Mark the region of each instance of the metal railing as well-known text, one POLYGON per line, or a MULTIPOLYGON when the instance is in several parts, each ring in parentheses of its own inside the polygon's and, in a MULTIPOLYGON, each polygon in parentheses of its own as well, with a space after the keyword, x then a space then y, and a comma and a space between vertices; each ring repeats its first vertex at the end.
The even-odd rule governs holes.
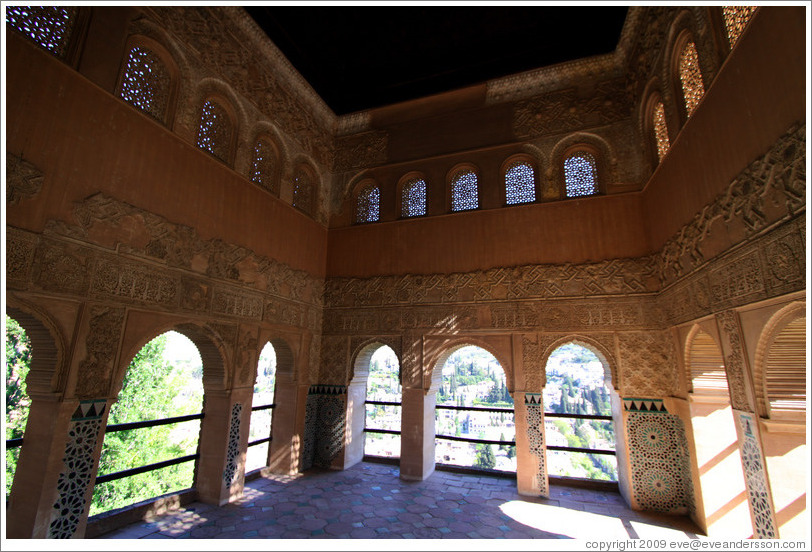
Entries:
MULTIPOLYGON (((366 412, 365 414, 365 423, 364 432, 369 433, 374 433, 392 435, 401 435, 401 430, 394 430, 371 428, 366 427, 366 412)), ((385 401, 379 401, 367 400, 364 405, 383 406, 395 406, 399 407, 403 406, 401 402, 385 401)), ((375 458, 389 458, 376 455, 373 455, 365 453, 365 455, 375 458)))
MULTIPOLYGON (((269 436, 264 438, 259 439, 249 442, 246 446, 250 447, 272 442, 272 437, 269 433, 269 436)), ((256 406, 252 406, 252 412, 264 410, 274 409, 276 406, 275 402, 267 405, 256 406)))
MULTIPOLYGON (((95 480, 95 484, 99 484, 117 480, 136 475, 149 472, 199 459, 199 453, 194 454, 179 457, 155 463, 97 476, 95 480)), ((109 433, 154 427, 203 419, 205 414, 201 413, 160 419, 109 425, 105 427, 105 435, 109 433)))
MULTIPOLYGON (((435 409, 475 412, 503 413, 514 414, 514 408, 494 407, 471 407, 447 405, 436 405, 435 409)), ((438 439, 466 442, 477 444, 507 445, 512 446, 516 445, 515 440, 511 441, 490 440, 461 437, 438 434, 434 436, 438 439)), ((591 454, 616 455, 615 450, 585 448, 579 447, 568 447, 551 445, 547 445, 546 449, 555 451, 587 453, 591 454)), ((606 415, 570 414, 564 414, 549 412, 544 413, 545 418, 561 418, 594 420, 611 421, 613 417, 606 415)))

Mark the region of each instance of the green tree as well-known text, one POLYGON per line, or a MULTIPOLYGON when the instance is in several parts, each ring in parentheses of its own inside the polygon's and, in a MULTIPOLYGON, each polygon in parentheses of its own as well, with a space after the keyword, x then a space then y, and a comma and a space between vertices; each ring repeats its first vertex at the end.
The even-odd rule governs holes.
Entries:
MULTIPOLYGON (((30 367, 32 350, 30 342, 23 328, 14 319, 5 316, 6 334, 5 350, 6 356, 6 422, 5 439, 14 439, 23 437, 29 410, 30 400, 26 392, 26 380, 30 367)), ((6 498, 9 497, 13 479, 16 470, 20 449, 15 448, 6 450, 6 498)))
POLYGON ((497 463, 491 445, 476 445, 477 454, 476 455, 475 466, 484 469, 493 469, 497 463))
MULTIPOLYGON (((166 341, 165 334, 151 341, 140 350, 129 366, 117 401, 110 410, 108 425, 199 413, 202 408, 202 384, 191 385, 192 370, 170 366, 163 358, 166 341)), ((196 450, 199 431, 199 421, 107 433, 104 439, 98 474, 102 475, 191 454, 196 450)), ((190 487, 193 483, 193 461, 101 484, 95 488, 91 508, 91 515, 190 487)))

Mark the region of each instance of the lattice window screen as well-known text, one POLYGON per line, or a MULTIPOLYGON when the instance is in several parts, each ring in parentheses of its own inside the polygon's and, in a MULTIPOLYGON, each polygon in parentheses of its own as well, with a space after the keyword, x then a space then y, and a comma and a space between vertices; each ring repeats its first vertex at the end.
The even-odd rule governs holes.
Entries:
POLYGON ((478 186, 476 174, 472 170, 464 169, 456 173, 452 181, 452 187, 451 191, 452 197, 452 211, 458 211, 469 210, 478 208, 478 186))
POLYGON ((75 22, 77 11, 77 7, 49 6, 7 6, 6 11, 6 20, 9 25, 26 35, 30 39, 58 57, 63 58, 66 52, 72 28, 75 22))
POLYGON ((204 103, 201 115, 197 138, 197 146, 209 152, 216 157, 224 161, 228 161, 232 130, 229 119, 225 109, 213 101, 209 100, 204 103))
POLYGON ((728 387, 723 357, 721 351, 716 343, 710 335, 703 331, 699 331, 695 336, 691 344, 688 361, 688 374, 693 394, 700 395, 728 396, 728 387))
POLYGON ((516 204, 533 202, 536 198, 534 172, 532 167, 526 162, 517 161, 511 164, 505 174, 506 200, 506 204, 516 204))
POLYGON ((313 198, 313 183, 307 171, 300 169, 294 174, 293 185, 293 206, 312 216, 313 198))
POLYGON ((658 155, 659 159, 661 162, 670 147, 670 143, 665 118, 663 102, 658 102, 655 107, 653 115, 654 129, 658 155))
POLYGON ((586 151, 580 151, 573 154, 566 159, 564 163, 564 167, 566 190, 566 197, 575 197, 592 195, 598 193, 597 170, 597 164, 594 156, 590 153, 586 151))
POLYGON ((278 187, 274 177, 274 166, 275 158, 273 146, 268 143, 267 139, 259 139, 255 145, 251 169, 250 179, 264 188, 278 195, 278 187))
POLYGON ((380 191, 377 185, 368 185, 360 191, 357 198, 356 211, 356 223, 375 222, 379 220, 380 208, 380 191))
POLYGON ((170 76, 164 64, 158 56, 148 49, 141 47, 135 47, 130 50, 120 93, 122 99, 159 120, 163 120, 168 102, 171 81, 170 76))
POLYGON ((680 59, 679 68, 684 100, 688 116, 692 115, 698 104, 704 94, 704 88, 700 70, 698 56, 694 42, 687 42, 680 53, 680 59))
POLYGON ((758 6, 723 6, 723 14, 731 49, 736 43, 757 7, 758 6))
POLYGON ((402 217, 407 217, 422 216, 426 214, 426 184, 424 180, 419 178, 415 178, 407 182, 402 189, 402 202, 401 213, 402 217))
POLYGON ((805 412, 806 408, 806 317, 801 317, 787 324, 774 340, 767 356, 765 369, 766 389, 771 411, 779 410, 805 412))

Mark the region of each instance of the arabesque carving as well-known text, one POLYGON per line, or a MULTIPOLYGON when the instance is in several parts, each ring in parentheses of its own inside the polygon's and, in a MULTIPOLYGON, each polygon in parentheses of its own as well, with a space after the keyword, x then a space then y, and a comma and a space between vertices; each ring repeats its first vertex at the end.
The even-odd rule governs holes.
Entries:
POLYGON ((92 305, 90 309, 90 316, 89 327, 85 345, 86 349, 85 358, 79 364, 78 380, 76 385, 75 396, 81 399, 105 397, 109 391, 115 360, 124 323, 125 309, 98 305, 92 305))
POLYGON ((335 143, 335 156, 333 168, 333 172, 342 172, 356 169, 369 168, 385 162, 387 158, 387 151, 388 137, 385 132, 376 131, 337 137, 335 143))
POLYGON ((6 206, 12 206, 18 204, 21 200, 33 198, 41 191, 44 179, 43 172, 34 165, 20 157, 7 152, 6 159, 6 206))
MULTIPOLYGON (((170 268, 178 268, 274 294, 286 299, 321 305, 323 284, 321 279, 313 277, 304 271, 293 269, 281 262, 258 255, 246 248, 217 239, 207 240, 201 239, 194 228, 173 223, 162 217, 102 194, 96 194, 77 204, 74 211, 77 226, 53 220, 46 223, 46 233, 64 236, 112 248, 121 252, 159 262, 170 268)), ((221 311, 248 313, 250 317, 256 317, 263 307, 247 295, 240 298, 239 302, 251 304, 240 306, 225 297, 228 293, 223 289, 209 289, 187 282, 184 306, 210 304, 221 311)), ((55 259, 59 266, 84 264, 71 260, 61 262, 55 259)), ((68 276, 64 269, 54 270, 54 275, 63 279, 68 276)), ((82 270, 74 269, 78 278, 91 271, 82 265, 82 270)), ((139 269, 157 275, 157 270, 151 267, 139 269)))
POLYGON ((625 88, 625 80, 621 77, 598 83, 589 95, 581 96, 576 88, 558 90, 527 100, 516 103, 513 121, 513 132, 520 138, 533 138, 553 134, 584 130, 613 123, 630 118, 634 106, 625 88))
POLYGON ((725 357, 725 368, 730 395, 731 405, 734 409, 745 412, 754 412, 754 406, 750 396, 747 391, 747 386, 745 382, 746 372, 744 354, 740 333, 738 317, 735 311, 729 310, 715 314, 720 331, 720 336, 724 343, 723 350, 725 357))
POLYGON ((660 397, 672 395, 676 392, 678 382, 677 377, 676 353, 672 338, 668 331, 653 331, 649 332, 617 332, 618 362, 620 374, 620 394, 629 397, 660 397))
POLYGON ((779 209, 788 217, 792 217, 805 209, 805 164, 806 158, 805 123, 792 128, 773 145, 769 151, 754 161, 733 180, 725 192, 708 205, 663 246, 658 256, 656 269, 660 282, 664 286, 696 269, 707 260, 703 247, 703 241, 711 232, 712 224, 721 220, 728 224, 735 220, 743 226, 743 239, 751 238, 775 221, 775 217, 767 217, 768 209, 779 209))

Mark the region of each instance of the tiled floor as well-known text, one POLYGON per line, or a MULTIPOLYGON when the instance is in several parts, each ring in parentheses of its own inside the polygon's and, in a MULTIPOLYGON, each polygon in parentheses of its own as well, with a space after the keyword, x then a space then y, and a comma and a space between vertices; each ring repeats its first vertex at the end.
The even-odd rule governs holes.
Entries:
POLYGON ((568 538, 603 540, 650 538, 677 540, 703 538, 696 534, 697 528, 687 518, 641 513, 630 510, 618 493, 553 486, 550 499, 519 496, 513 479, 437 471, 423 482, 407 482, 399 479, 397 466, 364 462, 343 471, 311 470, 300 476, 269 476, 247 482, 243 499, 220 508, 195 502, 173 512, 108 533, 99 538, 134 539, 381 539, 389 538, 446 539, 543 539, 568 538))

